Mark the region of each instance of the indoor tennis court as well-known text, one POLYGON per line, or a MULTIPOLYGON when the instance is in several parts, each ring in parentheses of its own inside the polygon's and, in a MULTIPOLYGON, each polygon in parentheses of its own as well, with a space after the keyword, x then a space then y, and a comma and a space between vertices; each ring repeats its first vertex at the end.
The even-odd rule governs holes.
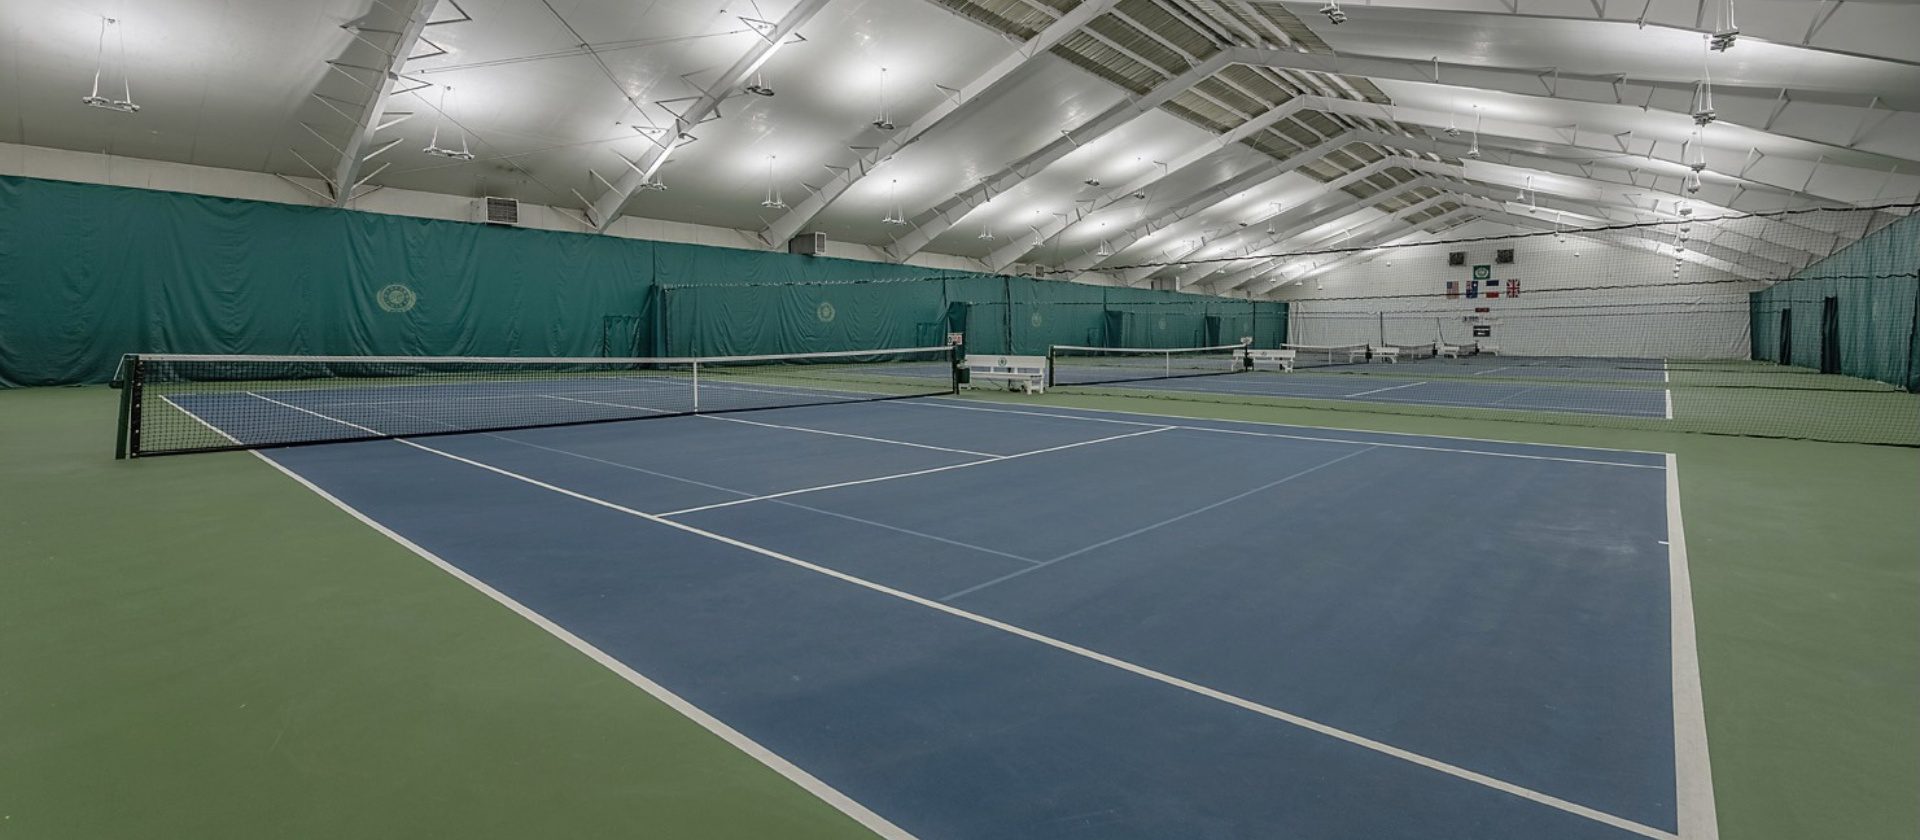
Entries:
POLYGON ((675 838, 679 840, 1920 840, 1920 235, 1920 4, 1779 0, 385 0, 0 0, 0 771, 0 840, 675 838))

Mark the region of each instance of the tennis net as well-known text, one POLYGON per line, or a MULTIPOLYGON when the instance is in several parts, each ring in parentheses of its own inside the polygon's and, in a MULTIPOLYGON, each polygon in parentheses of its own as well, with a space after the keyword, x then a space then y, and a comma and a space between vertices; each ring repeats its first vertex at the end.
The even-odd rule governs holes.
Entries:
POLYGON ((1054 345, 1049 348, 1048 381, 1050 385, 1088 385, 1237 373, 1247 369, 1245 344, 1205 347, 1156 349, 1148 348, 1108 348, 1062 345, 1054 345))
POLYGON ((474 358, 452 357, 135 355, 125 356, 116 383, 122 390, 118 453, 126 457, 506 430, 939 395, 955 392, 954 349, 947 347, 751 356, 680 358, 474 358))
POLYGON ((1398 351, 1398 358, 1404 360, 1414 360, 1432 358, 1436 355, 1436 345, 1430 342, 1423 344, 1397 344, 1393 345, 1398 351))
POLYGON ((1319 367, 1364 363, 1368 360, 1369 348, 1367 344, 1333 345, 1290 344, 1283 344, 1283 348, 1295 351, 1295 364, 1296 368, 1319 367))

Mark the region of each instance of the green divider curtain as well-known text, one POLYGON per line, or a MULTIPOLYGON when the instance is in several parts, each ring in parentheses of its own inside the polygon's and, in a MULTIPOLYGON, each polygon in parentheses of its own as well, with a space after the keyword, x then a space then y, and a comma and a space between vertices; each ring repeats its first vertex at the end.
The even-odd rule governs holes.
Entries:
POLYGON ((138 352, 365 355, 601 356, 772 353, 941 345, 949 331, 964 331, 969 352, 1042 354, 1050 344, 1177 347, 1251 334, 1266 347, 1285 341, 1286 306, 1175 293, 611 237, 502 227, 18 177, 0 177, 0 387, 107 381, 122 354, 138 352))
POLYGON ((1920 391, 1920 350, 1915 347, 1920 324, 1920 216, 1910 216, 1893 223, 1813 265, 1792 279, 1751 295, 1752 357, 1820 370, 1834 368, 1838 373, 1895 384, 1910 391, 1920 391), (1824 358, 1823 345, 1838 348, 1839 361, 1830 366, 1824 358), (1791 359, 1782 359, 1781 351, 1790 331, 1791 359))

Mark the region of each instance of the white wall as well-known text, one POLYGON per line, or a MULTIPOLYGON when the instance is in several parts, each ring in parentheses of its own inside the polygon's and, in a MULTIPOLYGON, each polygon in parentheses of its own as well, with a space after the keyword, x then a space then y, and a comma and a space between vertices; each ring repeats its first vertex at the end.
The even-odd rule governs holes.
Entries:
MULTIPOLYGON (((294 179, 306 189, 273 174, 225 169, 13 144, 0 143, 0 174, 169 191, 290 204, 315 205, 324 203, 309 190, 324 192, 322 183, 314 179, 294 179)), ((754 232, 625 215, 616 221, 608 235, 645 240, 696 244, 754 250, 768 250, 754 232)), ((380 189, 354 202, 351 209, 413 217, 473 222, 475 198, 395 189, 380 189)), ((591 232, 577 211, 524 203, 521 207, 521 227, 558 231, 591 232)), ((970 258, 926 252, 911 257, 906 264, 945 270, 987 272, 985 265, 970 258)), ((871 246, 829 240, 828 256, 879 263, 891 263, 883 251, 871 246)), ((1098 285, 1114 285, 1119 281, 1104 275, 1086 274, 1075 281, 1098 285)))
MULTIPOLYGON (((1277 296, 1292 303, 1292 342, 1304 344, 1379 343, 1383 314, 1389 344, 1472 340, 1467 319, 1479 306, 1491 310, 1493 337, 1477 340, 1497 344, 1507 354, 1659 358, 1747 358, 1749 353, 1748 293, 1764 287, 1712 267, 1684 261, 1676 279, 1671 248, 1662 255, 1576 237, 1532 236, 1471 243, 1420 245, 1391 249, 1277 290, 1277 296), (1464 292, 1473 265, 1490 265, 1500 298, 1465 299, 1464 292), (1468 267, 1448 267, 1448 251, 1467 250, 1468 267), (1515 264, 1495 264, 1496 249, 1514 248, 1515 264), (1454 300, 1444 297, 1444 282, 1459 281, 1463 296, 1454 300), (1507 279, 1520 279, 1522 296, 1510 300, 1505 293, 1507 279)), ((1448 240, 1511 234, 1506 226, 1480 222, 1445 232, 1448 240)))

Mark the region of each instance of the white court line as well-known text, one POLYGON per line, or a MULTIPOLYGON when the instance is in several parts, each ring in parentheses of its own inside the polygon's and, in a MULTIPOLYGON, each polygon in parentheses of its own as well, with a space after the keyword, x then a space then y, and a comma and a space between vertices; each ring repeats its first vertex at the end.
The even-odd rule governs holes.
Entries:
POLYGON ((1676 807, 1679 836, 1688 840, 1718 840, 1718 829, 1707 736, 1689 565, 1682 516, 1676 455, 1665 456, 1671 631, 1671 672, 1676 772, 1676 807))
POLYGON ((1344 395, 1344 398, 1350 398, 1370 395, 1428 384, 1426 381, 1405 384, 1344 395))
MULTIPOLYGON (((743 497, 753 497, 753 493, 726 487, 572 451, 537 444, 496 433, 486 433, 485 436, 511 443, 621 469, 743 497)), ((915 530, 814 507, 778 498, 773 503, 947 544, 1014 560, 1031 565, 1040 562, 1023 556, 915 530)))
MULTIPOLYGON (((1538 385, 1536 386, 1526 387, 1507 396, 1493 401, 1486 404, 1490 406, 1500 404, 1528 393, 1540 390, 1550 386, 1546 385, 1538 385)), ((1524 405, 1519 407, 1525 407, 1524 405)))
POLYGON ((975 456, 992 459, 1002 459, 1009 456, 992 453, 954 448, 848 433, 806 427, 769 423, 713 414, 697 415, 706 419, 729 422, 836 437, 846 438, 893 445, 975 456))
MULTIPOLYGON (((1536 443, 1455 435, 1368 430, 1260 420, 1220 419, 1134 410, 1094 409, 1060 406, 1059 411, 1090 412, 1086 414, 1055 414, 1014 409, 998 409, 961 404, 953 397, 934 397, 921 400, 904 400, 884 404, 907 407, 920 406, 1022 414, 1097 422, 1137 425, 1150 425, 1141 421, 1128 421, 1092 416, 1097 413, 1192 421, 1207 421, 1240 425, 1321 431, 1385 437, 1459 441, 1521 447, 1664 456, 1666 452, 1556 443, 1536 443)), ((1430 448, 1461 453, 1506 457, 1509 453, 1383 443, 1387 447, 1430 448)), ((1291 434, 1270 433, 1279 437, 1300 437, 1311 440, 1321 439, 1291 434)), ((1191 429, 1221 431, 1212 427, 1182 426, 1191 429)), ((967 402, 986 402, 990 400, 971 400, 967 402)), ((1351 439, 1332 439, 1354 443, 1351 439)), ((1531 456, 1550 459, 1554 456, 1531 456)))
POLYGON ((1365 447, 1357 451, 1346 454, 1238 494, 1066 553, 1024 569, 1018 570, 952 593, 941 598, 941 602, 949 602, 1063 561, 1198 515, 1268 490, 1377 448, 1371 445, 1357 444, 1365 447))
MULTIPOLYGON (((433 454, 542 489, 743 550, 1009 634, 1239 708, 1434 771, 1656 840, 1680 840, 1674 834, 1372 739, 1026 629, 887 586, 769 549, 676 521, 623 506, 408 440, 398 438, 395 443, 433 454)), ((366 428, 261 396, 271 402, 354 428, 366 428)), ((827 793, 840 797, 848 806, 859 808, 858 804, 820 783, 820 790, 808 788, 825 799, 827 793)), ((896 832, 897 828, 874 814, 873 818, 896 832)), ((555 633, 565 632, 549 622, 555 633)), ((1127 436, 1167 430, 1163 428, 1127 436)), ((314 486, 295 475, 305 486, 314 486)), ((767 758, 779 759, 768 751, 767 758)))
MULTIPOLYGON (((498 433, 478 433, 479 435, 509 443, 663 479, 717 491, 740 497, 753 497, 753 493, 572 451, 534 443, 498 433)), ((1029 565, 1034 565, 1040 562, 1020 555, 902 527, 780 499, 772 503, 857 523, 1014 560, 1029 565)), ((392 409, 378 409, 412 419, 452 427, 445 422, 392 409)))
POLYGON ((1673 408, 1673 401, 1668 360, 1663 357, 1662 364, 1663 384, 1669 386, 1663 389, 1665 410, 1665 419, 1670 420, 1674 419, 1673 408))
POLYGON ((535 394, 534 397, 592 405, 666 414, 681 413, 668 410, 642 406, 637 406, 626 404, 583 399, 555 394, 535 394))
MULTIPOLYGON (((1663 469, 1659 464, 1641 464, 1551 456, 1393 443, 1203 426, 1170 424, 1164 427, 1180 430, 1332 443, 1379 446, 1389 448, 1464 454, 1641 469, 1663 469)), ((1111 419, 1102 417, 956 405, 950 403, 927 401, 906 401, 897 404, 904 406, 922 406, 962 410, 1015 414, 1126 425, 1149 426, 1158 424, 1148 422, 1111 419)), ((1618 450, 1589 447, 1540 444, 1509 444, 1511 445, 1576 449, 1590 451, 1642 454, 1665 454, 1628 450, 1618 450)), ((1376 433, 1401 437, 1428 437, 1497 443, 1501 441, 1392 433, 1376 433)), ((1196 419, 1169 415, 1128 412, 1144 416, 1175 419, 1196 419)), ((1286 426, 1288 424, 1267 424, 1256 421, 1232 421, 1257 425, 1286 426)))
MULTIPOLYGON (((256 449, 249 453, 380 534, 402 546, 593 660, 673 710, 886 840, 915 840, 913 835, 685 699, 511 597, 476 578, 358 510, 256 449)), ((353 428, 372 430, 247 391, 250 396, 353 428)), ((243 445, 231 435, 163 396, 170 405, 236 445, 243 445)), ((424 449, 406 441, 396 441, 424 449)))
POLYGON ((655 514, 660 517, 671 517, 756 502, 847 487, 907 478, 978 466, 1128 438, 1168 431, 1175 427, 1162 426, 1143 431, 1113 436, 1013 454, 908 472, 809 487, 655 514))

